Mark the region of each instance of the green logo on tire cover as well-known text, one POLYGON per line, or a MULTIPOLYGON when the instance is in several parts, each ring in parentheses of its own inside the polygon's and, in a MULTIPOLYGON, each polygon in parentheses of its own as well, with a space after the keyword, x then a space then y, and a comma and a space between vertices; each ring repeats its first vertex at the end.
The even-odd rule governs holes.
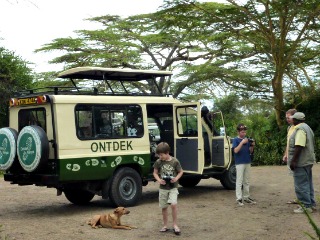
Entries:
POLYGON ((34 171, 38 166, 40 162, 41 156, 41 141, 39 135, 34 128, 28 126, 24 128, 23 128, 18 137, 17 144, 17 148, 18 156, 20 163, 24 170, 28 171, 29 172, 34 171))
POLYGON ((16 152, 15 145, 15 139, 13 135, 9 129, 3 128, 4 129, 0 129, 0 170, 5 170, 9 168, 12 164, 14 160, 16 152))

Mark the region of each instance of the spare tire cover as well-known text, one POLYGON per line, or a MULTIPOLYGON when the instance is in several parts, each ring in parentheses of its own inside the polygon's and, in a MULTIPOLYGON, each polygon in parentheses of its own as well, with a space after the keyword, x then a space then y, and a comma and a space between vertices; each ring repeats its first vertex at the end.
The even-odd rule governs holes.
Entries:
POLYGON ((24 170, 28 172, 32 172, 39 169, 47 163, 49 151, 49 145, 47 136, 45 132, 40 126, 27 126, 22 129, 19 134, 17 142, 17 151, 18 157, 20 164, 24 170))
POLYGON ((11 128, 1 128, 0 131, 0 170, 4 171, 9 169, 12 165, 15 159, 16 155, 16 143, 18 135, 16 130, 15 130, 11 128))

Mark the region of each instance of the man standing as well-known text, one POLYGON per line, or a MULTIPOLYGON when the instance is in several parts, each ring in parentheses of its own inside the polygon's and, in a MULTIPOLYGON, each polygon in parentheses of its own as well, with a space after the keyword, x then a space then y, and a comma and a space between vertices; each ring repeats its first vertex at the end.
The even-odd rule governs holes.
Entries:
MULTIPOLYGON (((293 171, 294 183, 295 191, 297 199, 302 203, 308 212, 312 212, 316 205, 314 197, 314 192, 312 176, 312 168, 315 161, 314 142, 314 134, 311 128, 305 123, 305 117, 304 113, 300 112, 296 112, 291 118, 293 119, 293 123, 295 127, 294 131, 291 135, 289 139, 288 152, 288 161, 290 165, 290 169, 293 171)), ((299 208, 295 209, 293 213, 303 213, 304 211, 300 205, 299 208)))
MULTIPOLYGON (((289 173, 291 175, 293 175, 293 173, 290 168, 290 164, 288 162, 288 150, 289 140, 291 135, 294 131, 295 127, 293 124, 293 120, 291 117, 298 111, 295 109, 290 109, 286 111, 286 120, 289 125, 287 129, 287 142, 283 158, 283 162, 287 164, 289 173)), ((295 199, 294 199, 287 202, 289 204, 298 204, 298 201, 295 199)))
POLYGON ((298 111, 295 109, 289 109, 286 113, 286 120, 289 125, 287 131, 287 142, 286 149, 284 153, 283 160, 283 162, 287 163, 288 153, 288 149, 289 139, 294 130, 295 126, 293 124, 293 119, 290 117, 292 116, 298 111))

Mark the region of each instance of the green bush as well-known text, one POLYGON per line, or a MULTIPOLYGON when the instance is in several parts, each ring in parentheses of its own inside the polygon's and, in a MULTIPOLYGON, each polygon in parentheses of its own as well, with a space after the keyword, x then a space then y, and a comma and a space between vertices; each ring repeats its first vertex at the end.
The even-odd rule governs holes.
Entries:
POLYGON ((262 132, 256 140, 256 145, 254 155, 253 165, 279 165, 283 164, 282 160, 286 146, 286 137, 287 131, 285 126, 280 131, 275 125, 271 125, 269 130, 262 132))

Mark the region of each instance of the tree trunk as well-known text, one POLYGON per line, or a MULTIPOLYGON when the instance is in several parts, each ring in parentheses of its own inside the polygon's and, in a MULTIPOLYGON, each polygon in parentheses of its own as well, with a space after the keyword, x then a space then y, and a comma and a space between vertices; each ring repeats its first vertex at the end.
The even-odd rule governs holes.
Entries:
POLYGON ((276 71, 275 75, 272 81, 272 85, 274 96, 274 104, 276 119, 277 124, 279 128, 283 125, 283 121, 281 116, 281 112, 284 111, 283 96, 283 85, 282 87, 283 72, 278 70, 279 71, 276 71))

